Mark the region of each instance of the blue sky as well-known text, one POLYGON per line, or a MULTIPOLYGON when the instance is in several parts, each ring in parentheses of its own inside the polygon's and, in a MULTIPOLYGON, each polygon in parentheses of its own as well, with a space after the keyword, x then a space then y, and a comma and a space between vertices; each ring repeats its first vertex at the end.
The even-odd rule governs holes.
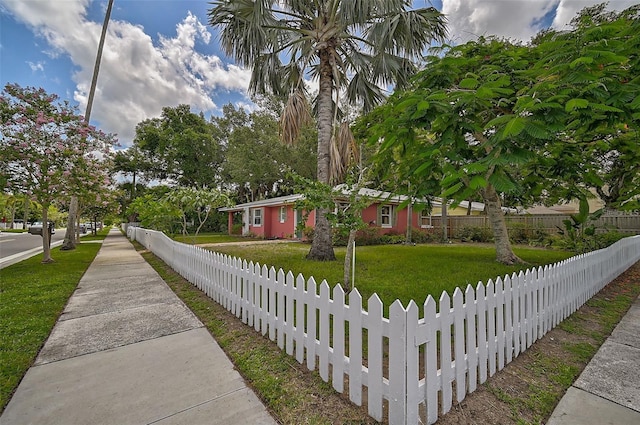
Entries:
MULTIPOLYGON (((204 111, 206 115, 217 115, 226 103, 251 106, 251 101, 246 93, 250 72, 237 66, 219 50, 216 30, 207 25, 207 11, 211 6, 207 0, 114 0, 91 122, 105 131, 117 134, 123 146, 131 145, 137 122, 160 115, 162 107, 187 103, 195 111, 204 111)), ((17 83, 23 86, 41 87, 76 105, 84 113, 101 28, 107 4, 107 0, 0 0, 0 84, 17 83)), ((483 35, 493 34, 527 40, 539 30, 551 26, 562 28, 582 7, 600 2, 591 0, 436 0, 431 3, 447 15, 451 40, 456 44, 483 35)), ((637 2, 626 0, 611 0, 610 7, 621 10, 637 2)), ((421 8, 427 1, 415 0, 414 5, 421 8)))

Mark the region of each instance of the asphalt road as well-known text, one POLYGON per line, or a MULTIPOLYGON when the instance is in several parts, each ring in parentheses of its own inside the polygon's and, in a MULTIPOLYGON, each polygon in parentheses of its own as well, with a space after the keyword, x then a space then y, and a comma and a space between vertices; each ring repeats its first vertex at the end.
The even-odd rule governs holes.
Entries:
MULTIPOLYGON (((28 233, 14 233, 0 232, 0 269, 14 263, 25 259, 42 251, 42 237, 37 235, 32 235, 28 233)), ((52 237, 51 247, 57 246, 56 242, 60 242, 64 239, 65 229, 56 229, 56 233, 52 237)))

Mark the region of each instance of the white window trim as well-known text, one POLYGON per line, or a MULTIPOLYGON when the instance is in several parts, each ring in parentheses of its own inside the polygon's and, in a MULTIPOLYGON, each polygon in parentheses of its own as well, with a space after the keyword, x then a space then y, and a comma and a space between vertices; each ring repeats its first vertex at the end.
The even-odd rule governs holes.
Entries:
POLYGON ((393 226, 393 206, 389 204, 387 204, 381 206, 380 215, 380 224, 382 228, 392 228, 393 226), (389 208, 389 213, 388 215, 384 214, 383 212, 385 207, 389 208), (389 221, 388 224, 384 224, 384 216, 388 216, 389 221))
POLYGON ((420 227, 423 228, 433 228, 432 224, 431 226, 431 221, 432 215, 427 213, 425 216, 425 210, 422 210, 420 214, 420 227), (422 224, 424 223, 424 219, 428 219, 429 224, 422 224))
POLYGON ((256 208, 252 210, 252 217, 251 222, 253 227, 262 227, 263 215, 263 209, 261 208, 256 208), (259 212, 259 216, 260 222, 258 225, 256 222, 256 218, 258 218, 258 217, 255 212, 259 212))
POLYGON ((287 215, 287 211, 285 206, 281 206, 279 210, 279 221, 280 223, 284 223, 286 220, 287 215))

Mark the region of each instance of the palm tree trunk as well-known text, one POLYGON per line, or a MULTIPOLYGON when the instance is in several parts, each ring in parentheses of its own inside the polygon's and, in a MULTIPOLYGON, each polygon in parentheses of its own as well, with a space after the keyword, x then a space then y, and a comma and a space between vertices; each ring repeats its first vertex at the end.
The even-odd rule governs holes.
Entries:
POLYGON ((518 256, 513 253, 503 212, 502 211, 500 198, 492 185, 488 184, 483 191, 483 199, 486 205, 486 209, 493 231, 496 247, 496 260, 501 263, 511 265, 524 262, 518 256))
MULTIPOLYGON (((318 103, 318 131, 317 176, 318 181, 325 184, 329 184, 330 150, 331 137, 333 124, 333 101, 332 97, 333 87, 333 81, 332 72, 329 60, 329 54, 325 48, 320 53, 320 69, 318 103)), ((336 259, 332 244, 331 227, 326 215, 329 211, 324 208, 316 208, 316 224, 311 248, 307 256, 308 259, 324 261, 332 261, 336 259)))

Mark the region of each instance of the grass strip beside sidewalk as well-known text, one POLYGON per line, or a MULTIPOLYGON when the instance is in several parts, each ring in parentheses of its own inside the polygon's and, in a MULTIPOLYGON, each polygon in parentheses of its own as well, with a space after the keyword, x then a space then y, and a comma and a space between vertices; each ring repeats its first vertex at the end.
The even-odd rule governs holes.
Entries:
MULTIPOLYGON (((102 245, 95 243, 82 243, 74 250, 61 252, 59 248, 51 250, 55 263, 41 264, 42 255, 38 255, 0 270, 0 413, 3 411, 26 372, 33 363, 39 351, 44 344, 71 295, 77 286, 81 278, 95 257, 102 245)), ((103 232, 102 239, 107 235, 103 232)))

